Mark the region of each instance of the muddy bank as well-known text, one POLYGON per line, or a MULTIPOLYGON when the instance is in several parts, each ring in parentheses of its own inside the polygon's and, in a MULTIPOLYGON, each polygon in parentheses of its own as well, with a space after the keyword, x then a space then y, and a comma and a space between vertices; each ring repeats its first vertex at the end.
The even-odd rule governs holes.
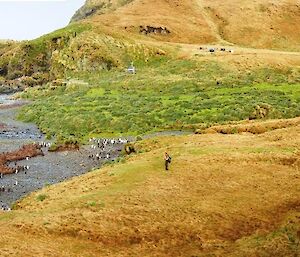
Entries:
POLYGON ((0 177, 3 178, 3 175, 14 174, 12 173, 17 173, 22 170, 25 166, 19 166, 18 167, 17 162, 25 159, 27 160, 34 157, 39 156, 39 155, 44 156, 43 152, 40 146, 36 144, 28 144, 30 145, 25 145, 23 146, 19 149, 15 151, 10 152, 6 152, 0 153, 0 177), (14 167, 8 166, 13 163, 14 163, 14 167))

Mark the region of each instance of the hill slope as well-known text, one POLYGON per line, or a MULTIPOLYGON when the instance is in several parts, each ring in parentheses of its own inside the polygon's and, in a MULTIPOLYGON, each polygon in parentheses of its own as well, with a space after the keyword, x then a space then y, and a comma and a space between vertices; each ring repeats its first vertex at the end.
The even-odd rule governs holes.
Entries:
POLYGON ((119 7, 123 6, 133 1, 134 0, 87 0, 85 4, 75 13, 71 20, 71 22, 75 22, 84 19, 88 18, 97 14, 103 14, 116 9, 119 7))
MULTIPOLYGON (((122 69, 131 63, 131 61, 146 61, 156 56, 160 56, 166 53, 159 48, 151 46, 146 43, 134 41, 128 36, 109 31, 105 28, 100 29, 88 24, 76 23, 59 30, 43 36, 37 39, 13 44, 0 44, 0 75, 6 80, 3 84, 15 90, 21 90, 27 87, 45 84, 50 81, 58 79, 65 79, 69 72, 100 72, 105 70, 118 69, 122 69)), ((0 79, 0 85, 2 84, 0 79)))
MULTIPOLYGON (((136 146, 140 154, 127 158, 125 162, 109 166, 63 183, 43 189, 16 204, 17 211, 0 215, 0 256, 7 256, 99 256, 229 256, 234 257, 263 256, 291 257, 299 254, 300 211, 299 172, 299 136, 300 131, 299 118, 291 122, 291 126, 257 136, 249 134, 237 135, 197 135, 151 139, 136 146), (166 148, 174 158, 170 172, 164 173, 162 155, 166 148)), ((256 125, 263 126, 263 122, 256 125)))
POLYGON ((156 38, 165 41, 192 43, 203 43, 226 42, 246 46, 262 48, 270 48, 296 50, 300 50, 300 3, 296 0, 286 0, 282 1, 274 0, 259 0, 253 1, 241 0, 226 0, 222 1, 214 0, 182 0, 178 1, 162 0, 159 1, 155 0, 114 1, 108 6, 109 1, 87 1, 87 3, 82 9, 90 8, 103 10, 93 12, 93 15, 89 16, 90 20, 97 24, 105 25, 109 27, 139 33, 140 26, 165 27, 171 32, 168 36, 155 34, 156 38), (99 6, 94 8, 90 6, 99 6))
MULTIPOLYGON (((0 91, 6 91, 8 87, 13 90, 20 90, 26 87, 43 84, 56 79, 69 77, 68 72, 79 71, 100 72, 98 71, 114 68, 124 68, 132 61, 146 60, 150 57, 160 56, 166 42, 185 43, 193 43, 195 48, 202 44, 236 45, 259 48, 269 48, 280 49, 284 51, 300 51, 300 4, 295 0, 286 0, 228 1, 184 0, 179 1, 159 0, 152 1, 140 0, 125 1, 117 0, 88 0, 86 4, 75 14, 72 20, 72 24, 63 29, 44 36, 38 39, 26 42, 7 44, 0 43, 0 83, 6 85, 6 89, 0 88, 0 91)), ((178 45, 169 45, 170 52, 178 52, 178 45)), ((269 57, 266 63, 268 65, 274 63, 269 57)), ((240 63, 249 62, 243 59, 240 63)), ((234 56, 234 61, 240 57, 234 56)))

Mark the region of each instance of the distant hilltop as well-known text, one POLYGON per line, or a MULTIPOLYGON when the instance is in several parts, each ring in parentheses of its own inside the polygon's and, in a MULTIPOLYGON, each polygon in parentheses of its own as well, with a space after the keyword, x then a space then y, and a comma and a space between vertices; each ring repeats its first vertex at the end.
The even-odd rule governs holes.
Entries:
POLYGON ((103 14, 110 11, 114 10, 133 1, 134 0, 87 0, 85 4, 75 13, 71 20, 71 22, 73 22, 81 20, 88 18, 97 14, 103 14))

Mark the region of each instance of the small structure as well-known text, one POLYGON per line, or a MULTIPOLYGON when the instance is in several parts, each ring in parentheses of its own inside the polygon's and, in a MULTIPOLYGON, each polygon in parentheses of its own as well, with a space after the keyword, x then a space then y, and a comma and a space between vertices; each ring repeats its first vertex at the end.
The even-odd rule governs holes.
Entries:
POLYGON ((136 69, 134 65, 133 66, 133 61, 130 66, 127 68, 127 72, 130 74, 136 74, 136 69))

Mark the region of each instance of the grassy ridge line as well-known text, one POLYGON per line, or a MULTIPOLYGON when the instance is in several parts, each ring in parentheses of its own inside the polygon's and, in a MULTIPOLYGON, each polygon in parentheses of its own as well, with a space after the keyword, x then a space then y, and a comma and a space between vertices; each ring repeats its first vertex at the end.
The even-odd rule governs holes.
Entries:
POLYGON ((281 70, 270 68, 255 69, 247 72, 239 72, 212 61, 200 62, 193 60, 176 60, 166 56, 159 59, 150 59, 146 65, 143 61, 137 62, 138 72, 134 76, 127 74, 122 70, 113 70, 109 72, 101 72, 69 73, 70 78, 75 76, 86 84, 71 82, 64 86, 46 86, 30 89, 20 95, 21 97, 34 100, 33 104, 22 109, 19 118, 25 121, 34 122, 50 137, 55 135, 59 140, 82 139, 94 135, 108 135, 131 134, 135 135, 165 129, 197 128, 196 124, 202 123, 205 127, 211 124, 243 120, 249 118, 258 106, 267 106, 268 110, 265 118, 291 118, 299 116, 300 90, 298 78, 299 69, 291 69, 281 70))
POLYGON ((167 54, 163 50, 141 43, 134 42, 133 40, 117 32, 113 32, 99 26, 96 27, 88 23, 72 23, 71 25, 31 41, 24 41, 14 45, 13 47, 0 48, 0 63, 1 73, 8 82, 3 84, 10 84, 13 88, 18 90, 47 83, 56 79, 64 79, 69 72, 81 72, 85 71, 92 72, 100 72, 104 70, 109 70, 113 68, 124 68, 132 61, 147 61, 155 56, 167 54))
POLYGON ((127 33, 139 34, 139 25, 159 27, 163 26, 168 28, 172 32, 168 35, 150 34, 146 36, 163 41, 204 44, 210 44, 225 41, 230 42, 234 44, 257 48, 289 50, 292 51, 299 51, 300 11, 300 7, 295 0, 280 1, 260 0, 253 2, 237 0, 226 0, 221 2, 217 0, 202 1, 190 0, 173 1, 167 0, 137 1, 103 0, 88 0, 82 10, 96 10, 89 15, 81 15, 82 18, 87 17, 89 21, 95 24, 102 24, 113 29, 122 30, 127 33), (110 2, 107 9, 104 3, 110 2), (121 9, 117 7, 124 5, 121 9))
POLYGON ((32 78, 32 80, 37 80, 37 83, 45 80, 48 81, 50 76, 54 75, 51 70, 51 63, 52 53, 56 50, 60 50, 65 47, 70 39, 79 34, 91 28, 89 25, 74 24, 67 27, 48 34, 34 40, 28 41, 23 41, 18 43, 13 47, 3 49, 0 60, 0 67, 6 71, 5 78, 8 79, 15 79, 23 76, 32 78), (60 40, 58 44, 56 38, 60 40))
MULTIPOLYGON (((299 153, 299 125, 291 128, 270 132, 261 136, 245 135, 197 135, 174 137, 162 137, 141 142, 137 146, 139 154, 126 159, 125 163, 111 165, 63 183, 45 188, 32 194, 18 203, 16 211, 1 216, 0 223, 3 232, 8 231, 11 238, 15 232, 24 253, 33 251, 41 254, 45 252, 45 244, 38 238, 48 239, 49 247, 55 256, 78 256, 153 256, 153 252, 160 256, 229 256, 233 257, 250 256, 277 256, 292 257, 300 250, 297 232, 300 228, 299 215, 299 192, 298 188, 299 164, 297 157, 299 153), (164 173, 162 155, 166 148, 173 156, 170 173, 164 173), (26 244, 27 240, 31 241, 33 245, 26 244), (65 244, 65 251, 59 253, 65 244), (10 228, 19 228, 17 232, 10 228), (84 248, 84 241, 89 245, 84 248)), ((8 248, 13 254, 12 244, 5 244, 0 250, 0 254, 8 248)), ((0 236, 0 242, 7 242, 5 238, 0 236)))

